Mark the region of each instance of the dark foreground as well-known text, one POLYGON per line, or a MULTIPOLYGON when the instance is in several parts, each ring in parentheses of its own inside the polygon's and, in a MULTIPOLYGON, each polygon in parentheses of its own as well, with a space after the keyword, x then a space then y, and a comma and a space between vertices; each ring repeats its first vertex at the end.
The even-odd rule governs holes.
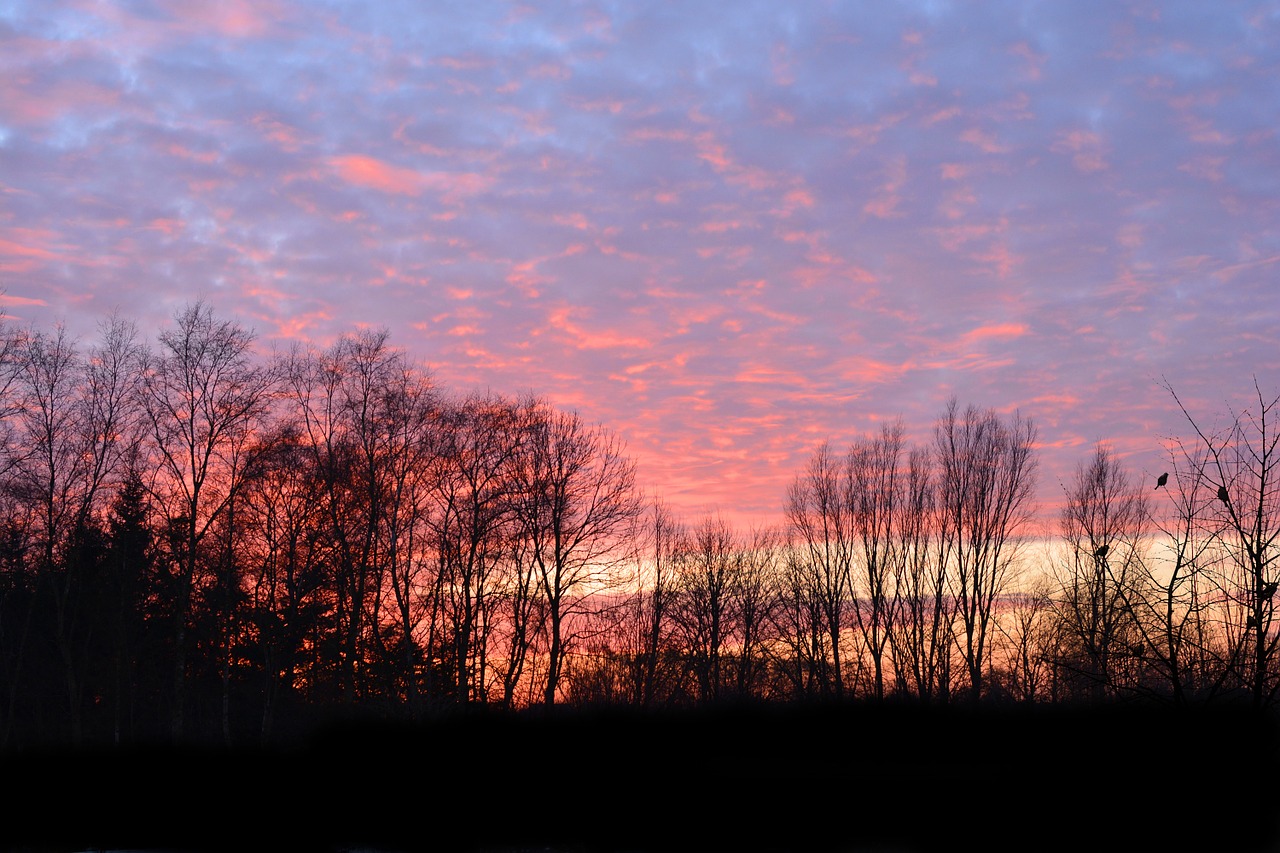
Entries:
POLYGON ((3 840, 8 850, 334 850, 598 853, 662 853, 666 851, 844 851, 1025 850, 1280 851, 1280 742, 1274 720, 1240 708, 1179 712, 1134 708, 941 711, 891 706, 728 709, 682 714, 556 712, 511 717, 457 716, 414 727, 367 723, 326 726, 297 748, 268 751, 165 749, 21 752, 3 758, 3 840))

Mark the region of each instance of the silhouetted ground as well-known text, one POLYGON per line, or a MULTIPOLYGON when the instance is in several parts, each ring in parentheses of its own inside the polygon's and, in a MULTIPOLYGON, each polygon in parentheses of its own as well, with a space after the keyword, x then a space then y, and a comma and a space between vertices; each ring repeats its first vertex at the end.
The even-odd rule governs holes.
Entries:
POLYGON ((664 853, 668 851, 760 851, 1111 850, 1280 851, 1280 740, 1274 720, 1237 707, 1183 712, 1135 707, 942 710, 888 704, 880 706, 737 708, 649 715, 618 711, 453 716, 418 726, 348 722, 323 729, 302 747, 286 750, 135 749, 124 751, 36 751, 4 757, 3 833, 8 850, 47 851, 106 849, 201 850, 256 849, 593 853, 664 853))

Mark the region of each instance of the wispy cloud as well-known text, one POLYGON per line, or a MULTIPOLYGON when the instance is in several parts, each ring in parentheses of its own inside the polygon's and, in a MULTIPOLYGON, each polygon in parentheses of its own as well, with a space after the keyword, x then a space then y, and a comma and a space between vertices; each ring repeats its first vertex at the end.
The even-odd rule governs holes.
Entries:
POLYGON ((1158 376, 1210 407, 1280 379, 1274 340, 1280 192, 1274 75, 1280 24, 1269 4, 1075 4, 740 6, 731 22, 714 6, 641 2, 614 6, 518 6, 267 2, 137 4, 59 0, 0 11, 0 308, 19 322, 62 322, 87 337, 110 309, 158 330, 185 301, 203 297, 273 341, 330 341, 346 330, 384 326, 448 387, 538 393, 614 428, 637 456, 645 485, 683 507, 777 521, 786 486, 819 440, 843 441, 897 415, 922 437, 949 396, 1041 419, 1042 499, 1052 504, 1081 454, 1104 437, 1138 470, 1158 466, 1162 438, 1182 429, 1158 376))

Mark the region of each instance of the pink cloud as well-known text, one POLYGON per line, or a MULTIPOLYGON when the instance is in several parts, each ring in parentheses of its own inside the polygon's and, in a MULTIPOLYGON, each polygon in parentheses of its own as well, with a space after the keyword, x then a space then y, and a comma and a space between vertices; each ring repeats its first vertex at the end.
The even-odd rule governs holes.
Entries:
POLYGON ((806 189, 799 188, 791 190, 784 194, 781 205, 770 212, 785 219, 791 216, 801 209, 812 209, 815 204, 815 197, 806 189))
POLYGON ((994 229, 991 225, 969 224, 934 229, 942 246, 949 251, 957 251, 964 245, 974 240, 983 238, 993 233, 994 229))
POLYGON ((49 230, 14 227, 0 230, 0 271, 15 273, 29 272, 48 262, 72 260, 77 260, 68 253, 74 252, 75 247, 59 242, 59 235, 49 230))
POLYGON ((1029 331, 1027 325, 1020 323, 1002 323, 979 327, 972 330, 962 336, 961 341, 965 344, 971 344, 981 340, 1018 338, 1027 335, 1029 331))
POLYGON ((298 150, 301 144, 299 130, 265 114, 259 113, 252 118, 251 122, 264 138, 274 143, 282 150, 292 153, 298 150))
MULTIPOLYGON (((695 149, 699 158, 711 165, 716 172, 725 176, 725 180, 731 185, 742 186, 755 190, 769 189, 778 185, 778 179, 767 170, 761 167, 743 165, 732 157, 726 145, 718 140, 712 131, 703 131, 694 137, 695 149)), ((696 122, 705 123, 705 119, 695 113, 691 118, 696 122)))
POLYGON ((906 180, 906 159, 904 155, 898 155, 890 160, 885 166, 883 170, 885 176, 876 196, 864 204, 863 211, 878 218, 884 219, 902 215, 898 208, 900 197, 899 193, 906 180))
POLYGON ((732 221, 714 221, 704 223, 698 226, 696 230, 703 233, 723 233, 741 228, 744 223, 732 221))
POLYGON ((791 86, 795 81, 795 62, 792 56, 788 45, 784 43, 775 43, 770 46, 769 54, 771 74, 775 85, 786 87, 791 86))
POLYGON ((342 179, 355 185, 387 193, 417 196, 428 190, 441 193, 447 200, 455 200, 460 195, 469 195, 482 191, 489 183, 488 179, 476 173, 421 172, 413 169, 393 165, 366 155, 351 154, 329 158, 328 164, 342 179))
POLYGON ((621 114, 626 105, 626 101, 620 98, 599 98, 593 99, 573 98, 569 101, 574 107, 589 112, 605 112, 615 115, 621 114))
POLYGON ((881 383, 900 378, 913 368, 910 363, 893 363, 861 356, 856 356, 840 360, 837 366, 838 374, 842 380, 863 383, 881 383))
POLYGON ((260 317, 259 320, 270 324, 275 328, 272 337, 287 340, 295 340, 303 343, 316 341, 320 336, 318 332, 333 321, 334 315, 329 310, 318 310, 309 312, 275 313, 260 317))
POLYGON ((976 147, 985 153, 994 154, 1008 153, 1009 148, 999 142, 994 134, 977 128, 971 128, 961 133, 960 140, 976 147))
POLYGON ((7 307, 21 306, 38 307, 48 307, 47 300, 12 295, 6 293, 0 292, 0 306, 7 307))
POLYGON ((1221 182, 1223 178, 1222 167, 1226 161, 1226 157, 1218 156, 1201 155, 1178 165, 1178 170, 1197 178, 1215 183, 1221 182))
POLYGON ((574 212, 576 213, 558 214, 553 215, 553 221, 558 224, 563 225, 579 230, 587 230, 591 227, 589 222, 583 214, 574 212))
POLYGON ((546 320, 549 326, 562 332, 570 338, 575 348, 588 350, 624 348, 629 349, 647 349, 653 347, 653 342, 646 338, 621 332, 615 329, 603 328, 592 330, 585 329, 574 318, 589 315, 586 310, 569 306, 562 306, 551 311, 546 320))
POLYGON ((1044 55, 1035 50, 1031 45, 1024 41, 1020 41, 1008 49, 1010 53, 1025 61, 1023 73, 1026 79, 1033 82, 1041 80, 1046 59, 1044 55))
POLYGON ((1242 271, 1270 265, 1280 263, 1280 255, 1273 255, 1265 257, 1258 258, 1241 263, 1226 266, 1214 273, 1215 278, 1224 281, 1228 280, 1238 273, 1242 271))
POLYGON ((998 277, 1005 278, 1011 273, 1014 267, 1022 263, 1022 257, 1016 254, 1005 244, 1001 242, 992 246, 986 251, 973 253, 971 257, 980 262, 993 266, 998 277))
POLYGON ((205 33, 212 32, 224 37, 237 38, 254 38, 266 35, 274 23, 282 17, 282 8, 278 3, 243 0, 224 0, 211 4, 186 2, 182 0, 165 0, 163 6, 172 18, 187 30, 205 33))
POLYGON ((346 155, 329 159, 330 164, 346 182, 388 193, 416 195, 421 193, 425 185, 424 177, 415 170, 390 165, 374 158, 362 155, 346 155))
POLYGON ((472 71, 485 69, 492 64, 492 59, 476 54, 450 55, 437 57, 431 60, 431 64, 456 71, 472 71))
POLYGON ((946 193, 938 207, 940 213, 946 218, 954 221, 963 219, 977 202, 977 197, 973 189, 967 186, 963 186, 946 193))
POLYGON ((1071 153, 1073 164, 1078 171, 1086 174, 1103 170, 1107 167, 1103 152, 1102 138, 1095 132, 1078 129, 1060 134, 1051 147, 1057 153, 1071 153))
POLYGON ((25 125, 45 125, 64 115, 81 112, 105 112, 118 105, 121 96, 118 91, 87 80, 55 80, 47 82, 21 72, 11 75, 6 72, 7 80, 0 84, 0 114, 12 122, 25 125))
POLYGON ((934 112, 924 117, 923 122, 926 126, 930 126, 948 121, 964 113, 959 107, 949 107, 934 112))
POLYGON ((627 138, 633 142, 665 141, 672 142, 681 142, 688 141, 692 136, 685 130, 677 129, 640 128, 632 130, 627 134, 627 138))

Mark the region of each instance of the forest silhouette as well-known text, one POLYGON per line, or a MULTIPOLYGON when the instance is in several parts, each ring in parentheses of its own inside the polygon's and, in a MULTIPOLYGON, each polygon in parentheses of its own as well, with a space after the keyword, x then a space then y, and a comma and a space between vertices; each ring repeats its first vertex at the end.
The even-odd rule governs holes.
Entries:
POLYGON ((1273 774, 1277 756, 1276 536, 1280 533, 1276 398, 1255 385, 1256 404, 1211 433, 1166 385, 1188 424, 1158 481, 1138 479, 1104 443, 1081 461, 1056 522, 1053 550, 1031 549, 1037 463, 1033 420, 949 401, 924 443, 911 444, 900 421, 839 448, 823 444, 794 478, 777 525, 741 530, 719 516, 685 519, 638 488, 635 465, 611 430, 535 397, 452 393, 378 331, 346 335, 329 347, 262 352, 252 331, 195 302, 149 341, 120 316, 104 319, 97 340, 74 341, 61 329, 0 329, 0 740, 8 789, 7 849, 214 849, 271 844, 308 849, 593 850, 1278 849, 1273 774))

